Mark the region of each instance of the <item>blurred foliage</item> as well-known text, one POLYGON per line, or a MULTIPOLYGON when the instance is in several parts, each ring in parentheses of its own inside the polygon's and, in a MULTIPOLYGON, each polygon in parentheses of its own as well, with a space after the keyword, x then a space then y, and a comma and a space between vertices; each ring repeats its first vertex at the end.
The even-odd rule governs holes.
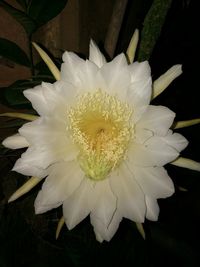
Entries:
POLYGON ((0 7, 2 7, 21 24, 29 36, 41 26, 53 18, 60 13, 65 6, 67 2, 67 0, 61 0, 57 1, 51 0, 23 0, 17 1, 21 6, 24 10, 22 11, 12 6, 7 2, 3 0, 1 0, 0 3, 0 7))

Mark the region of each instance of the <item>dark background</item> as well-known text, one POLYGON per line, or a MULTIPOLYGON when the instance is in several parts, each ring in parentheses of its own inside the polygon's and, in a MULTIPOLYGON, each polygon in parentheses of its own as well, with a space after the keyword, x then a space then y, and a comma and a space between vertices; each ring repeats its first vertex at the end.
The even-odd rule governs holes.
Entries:
MULTIPOLYGON (((168 266, 184 266, 191 267, 200 266, 199 251, 200 229, 200 176, 198 172, 171 166, 166 167, 176 186, 176 193, 169 199, 159 200, 160 214, 158 222, 146 222, 144 226, 146 233, 146 241, 144 241, 136 229, 135 224, 124 219, 114 237, 109 243, 105 242, 101 244, 96 241, 88 218, 77 226, 74 230, 70 231, 64 226, 57 242, 55 238, 55 230, 62 210, 51 211, 43 215, 34 215, 33 204, 40 185, 25 196, 15 202, 8 205, 6 201, 11 194, 22 184, 26 181, 25 177, 9 171, 21 152, 2 151, 0 161, 1 166, 0 207, 0 267, 31 266, 29 267, 64 266, 147 266, 153 267, 168 266), (187 192, 179 191, 180 186, 186 188, 187 192)), ((157 78, 174 64, 183 64, 183 74, 171 84, 165 92, 154 100, 153 104, 159 104, 164 105, 175 111, 177 120, 185 120, 200 117, 199 98, 199 50, 200 46, 199 39, 199 22, 198 1, 173 0, 159 39, 153 51, 150 61, 153 79, 157 78)), ((152 1, 139 1, 143 5, 142 9, 137 8, 136 1, 129 0, 115 54, 126 50, 127 46, 135 27, 142 29, 142 23, 152 1)), ((83 53, 90 35, 95 36, 99 45, 103 46, 106 28, 105 26, 99 30, 98 25, 98 18, 94 19, 93 11, 87 0, 81 3, 83 12, 81 14, 82 27, 83 45, 79 52, 83 53)), ((177 130, 189 140, 189 145, 182 155, 200 162, 199 144, 200 126, 196 125, 188 128, 177 130)), ((109 6, 107 14, 112 10, 113 1, 94 1, 93 5, 104 10, 104 4, 109 6)), ((8 129, 2 128, 2 138, 9 132, 15 132, 16 126, 8 129)))

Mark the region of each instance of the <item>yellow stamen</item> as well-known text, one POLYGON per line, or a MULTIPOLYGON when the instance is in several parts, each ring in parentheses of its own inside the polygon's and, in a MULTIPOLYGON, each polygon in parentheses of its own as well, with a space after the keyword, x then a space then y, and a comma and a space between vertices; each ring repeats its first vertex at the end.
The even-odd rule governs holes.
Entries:
POLYGON ((126 104, 121 102, 114 96, 112 96, 100 89, 92 93, 86 93, 81 95, 76 106, 71 108, 68 112, 69 124, 69 129, 72 139, 76 145, 77 144, 80 150, 79 159, 80 165, 88 177, 94 180, 103 180, 115 166, 117 166, 124 157, 127 147, 133 132, 133 127, 130 123, 130 117, 132 113, 132 109, 126 104))

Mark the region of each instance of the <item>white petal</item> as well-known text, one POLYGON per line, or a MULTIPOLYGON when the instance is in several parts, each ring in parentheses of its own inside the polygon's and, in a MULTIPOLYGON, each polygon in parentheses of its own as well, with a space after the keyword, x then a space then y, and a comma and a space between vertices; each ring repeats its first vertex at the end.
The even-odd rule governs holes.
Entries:
POLYGON ((25 138, 19 134, 15 134, 15 135, 9 137, 5 139, 2 143, 5 147, 7 147, 11 149, 18 149, 26 147, 30 146, 29 145, 29 144, 25 138))
POLYGON ((65 52, 63 56, 64 63, 62 64, 61 69, 61 76, 63 80, 71 84, 76 87, 79 92, 80 93, 85 91, 87 92, 88 91, 95 90, 99 88, 99 84, 96 81, 96 76, 99 69, 96 64, 92 62, 87 60, 85 61, 83 60, 73 53, 67 52, 65 52))
POLYGON ((162 138, 168 145, 174 148, 179 152, 186 148, 186 146, 187 146, 189 142, 187 141, 185 137, 178 133, 174 133, 170 130, 169 130, 167 135, 166 136, 162 138))
POLYGON ((165 198, 171 196, 174 192, 174 186, 172 181, 168 175, 166 170, 162 167, 143 167, 133 166, 129 163, 128 166, 134 174, 134 178, 136 179, 138 183, 141 187, 144 194, 154 198, 165 198))
POLYGON ((90 213, 94 206, 96 202, 96 196, 94 193, 94 184, 90 179, 86 178, 84 178, 82 182, 76 191, 68 198, 64 201, 63 208, 63 213, 68 229, 70 230, 73 228, 83 220, 90 213))
POLYGON ((136 222, 144 222, 144 220, 146 209, 144 195, 137 182, 133 179, 133 175, 122 162, 119 167, 116 171, 111 174, 110 181, 111 187, 113 192, 117 198, 118 202, 117 203, 117 210, 121 211, 122 216, 136 222))
POLYGON ((110 188, 110 185, 107 178, 106 180, 100 181, 96 183, 95 189, 97 196, 97 201, 91 213, 91 216, 97 217, 105 226, 107 228, 111 221, 117 207, 117 200, 115 196, 113 194, 110 188))
POLYGON ((98 217, 94 216, 95 215, 91 213, 90 217, 91 221, 92 226, 93 224, 95 235, 96 235, 96 239, 100 242, 104 241, 102 240, 110 241, 112 237, 113 237, 117 230, 122 219, 122 217, 118 211, 116 210, 109 225, 106 228, 106 225, 102 223, 102 222, 98 217))
POLYGON ((17 160, 12 170, 22 174, 24 175, 31 176, 35 176, 41 178, 45 178, 43 177, 47 176, 47 171, 44 169, 40 168, 36 166, 33 166, 26 162, 24 162, 21 158, 17 160))
POLYGON ((36 86, 35 88, 26 90, 24 92, 25 97, 30 100, 34 109, 41 115, 51 115, 57 113, 61 113, 62 114, 66 109, 66 103, 64 99, 60 96, 56 90, 56 87, 58 87, 58 84, 62 84, 60 81, 59 82, 52 84, 43 82, 40 86, 36 86))
POLYGON ((153 106, 149 105, 145 113, 144 112, 140 120, 137 122, 136 127, 136 136, 137 134, 137 129, 139 130, 144 129, 144 130, 148 129, 148 130, 152 131, 158 135, 163 136, 167 134, 169 127, 172 125, 175 115, 176 114, 166 107, 162 106, 153 106))
POLYGON ((153 136, 153 137, 149 139, 143 144, 134 143, 134 142, 129 145, 128 155, 128 159, 130 163, 131 164, 141 166, 149 167, 158 166, 162 166, 172 161, 177 158, 179 154, 176 149, 168 145, 162 138, 162 137, 157 136, 153 136))
POLYGON ((132 64, 131 64, 128 66, 130 74, 131 74, 131 83, 147 80, 151 77, 151 71, 150 66, 148 62, 149 61, 145 61, 140 63, 139 62, 135 62, 132 64))
POLYGON ((103 78, 105 82, 105 85, 103 89, 109 91, 107 92, 113 95, 117 95, 122 101, 126 98, 127 90, 130 83, 130 74, 128 70, 128 67, 126 58, 124 54, 121 54, 116 57, 110 62, 106 64, 104 64, 100 70, 100 74, 103 78))
POLYGON ((159 207, 156 199, 154 199, 150 197, 147 196, 145 197, 147 208, 146 218, 149 220, 153 221, 157 221, 158 219, 159 211, 159 207))
POLYGON ((37 86, 32 89, 25 90, 24 92, 23 92, 26 98, 31 102, 33 107, 38 113, 38 114, 43 115, 48 114, 50 111, 50 107, 47 102, 45 98, 43 93, 43 89, 41 85, 37 86))
POLYGON ((73 193, 79 186, 84 176, 84 174, 77 163, 75 162, 62 162, 55 164, 50 167, 48 171, 49 175, 45 180, 43 184, 42 189, 39 193, 35 201, 35 210, 37 214, 45 211, 50 210, 56 205, 61 203, 73 193))
POLYGON ((138 63, 136 62, 129 66, 130 71, 131 75, 131 83, 128 90, 127 99, 128 103, 133 107, 133 118, 134 122, 137 122, 145 111, 150 102, 152 91, 152 83, 149 64, 145 61, 146 62, 138 63))
POLYGON ((64 63, 61 66, 61 80, 68 82, 74 85, 75 85, 79 84, 79 80, 78 75, 82 70, 84 67, 84 63, 86 62, 74 53, 66 51, 63 55, 63 59, 64 63))
POLYGON ((30 145, 37 144, 45 144, 53 141, 65 139, 64 137, 68 134, 66 129, 67 125, 58 119, 56 118, 52 119, 51 117, 43 117, 31 122, 27 123, 22 126, 19 130, 19 133, 26 138, 30 145))
POLYGON ((77 155, 78 151, 76 147, 72 142, 67 136, 66 125, 61 122, 63 121, 55 120, 48 118, 41 118, 31 123, 28 123, 19 129, 20 134, 27 139, 31 146, 22 156, 24 163, 30 164, 36 166, 40 168, 47 168, 51 164, 60 160, 73 160, 77 155))
POLYGON ((96 64, 100 69, 106 62, 106 60, 102 53, 100 51, 98 47, 94 41, 92 39, 90 42, 89 58, 89 60, 96 64))

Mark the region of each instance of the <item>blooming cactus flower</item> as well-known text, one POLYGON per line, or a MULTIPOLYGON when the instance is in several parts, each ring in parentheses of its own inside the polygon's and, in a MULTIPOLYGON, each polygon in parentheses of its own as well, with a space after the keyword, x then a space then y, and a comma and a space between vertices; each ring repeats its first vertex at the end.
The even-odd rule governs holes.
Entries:
POLYGON ((124 53, 120 54, 108 63, 95 44, 91 40, 89 60, 83 60, 75 54, 70 52, 64 52, 60 80, 53 84, 43 83, 39 86, 24 91, 25 97, 31 101, 33 107, 39 115, 37 119, 22 126, 19 130, 19 134, 4 140, 3 144, 8 147, 15 148, 29 147, 15 163, 13 170, 28 176, 35 176, 38 181, 45 178, 42 188, 35 201, 35 210, 37 214, 42 213, 62 205, 65 223, 70 230, 89 215, 98 241, 110 240, 116 232, 123 217, 138 223, 144 222, 145 218, 152 220, 158 220, 159 210, 157 199, 171 196, 174 192, 174 185, 163 166, 175 160, 188 143, 186 139, 180 134, 172 132, 170 128, 176 114, 166 107, 150 105, 152 94, 152 82, 150 68, 148 62, 128 64, 124 53))

